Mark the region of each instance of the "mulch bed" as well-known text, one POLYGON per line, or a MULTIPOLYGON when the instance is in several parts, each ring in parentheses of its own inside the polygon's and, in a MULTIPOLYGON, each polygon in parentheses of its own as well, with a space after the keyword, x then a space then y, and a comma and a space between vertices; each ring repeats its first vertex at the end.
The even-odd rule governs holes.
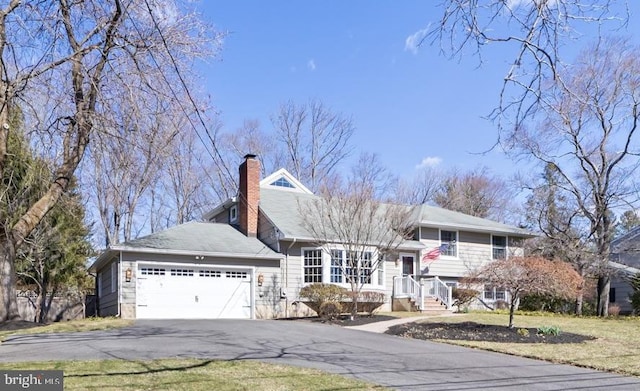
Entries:
POLYGON ((367 316, 365 315, 361 315, 352 320, 351 320, 349 315, 344 315, 332 320, 327 320, 317 317, 289 318, 285 318, 281 320, 309 321, 308 322, 331 324, 342 326, 355 326, 395 319, 397 318, 392 316, 376 315, 367 316))
POLYGON ((409 338, 428 340, 436 339, 441 340, 454 340, 477 341, 499 342, 512 343, 539 343, 554 344, 577 343, 595 339, 594 337, 564 332, 560 331, 559 335, 537 335, 537 328, 526 328, 528 334, 522 332, 518 333, 518 329, 526 329, 517 327, 510 329, 506 326, 488 325, 480 324, 473 322, 449 323, 435 323, 425 322, 423 323, 411 323, 403 324, 391 327, 386 333, 409 338))

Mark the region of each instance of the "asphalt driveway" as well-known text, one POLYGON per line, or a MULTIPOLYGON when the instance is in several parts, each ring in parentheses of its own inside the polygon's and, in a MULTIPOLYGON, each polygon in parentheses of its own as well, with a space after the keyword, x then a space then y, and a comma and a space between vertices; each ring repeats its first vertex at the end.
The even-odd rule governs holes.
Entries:
POLYGON ((361 379, 403 390, 636 390, 640 389, 640 379, 505 355, 419 340, 414 340, 327 325, 288 321, 248 320, 160 320, 154 321, 137 321, 134 326, 115 330, 66 334, 20 335, 8 338, 0 347, 0 362, 55 360, 122 359, 146 359, 186 357, 231 360, 246 360, 250 359, 315 368, 361 379))

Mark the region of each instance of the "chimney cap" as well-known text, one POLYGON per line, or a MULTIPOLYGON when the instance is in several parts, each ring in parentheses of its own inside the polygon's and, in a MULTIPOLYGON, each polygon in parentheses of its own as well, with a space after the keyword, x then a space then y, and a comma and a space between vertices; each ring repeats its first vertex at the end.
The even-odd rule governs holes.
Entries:
POLYGON ((251 159, 255 159, 257 155, 255 154, 248 153, 250 154, 246 154, 244 157, 245 160, 251 159))

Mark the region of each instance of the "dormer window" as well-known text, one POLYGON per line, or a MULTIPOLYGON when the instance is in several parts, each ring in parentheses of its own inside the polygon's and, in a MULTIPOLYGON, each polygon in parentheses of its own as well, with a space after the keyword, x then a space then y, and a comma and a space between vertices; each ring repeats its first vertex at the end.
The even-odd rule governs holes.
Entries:
POLYGON ((283 177, 278 178, 278 179, 271 183, 271 186, 274 186, 288 188, 295 188, 295 186, 288 181, 288 180, 283 177))
POLYGON ((229 221, 232 223, 237 222, 238 218, 238 212, 237 205, 233 205, 229 210, 229 221))

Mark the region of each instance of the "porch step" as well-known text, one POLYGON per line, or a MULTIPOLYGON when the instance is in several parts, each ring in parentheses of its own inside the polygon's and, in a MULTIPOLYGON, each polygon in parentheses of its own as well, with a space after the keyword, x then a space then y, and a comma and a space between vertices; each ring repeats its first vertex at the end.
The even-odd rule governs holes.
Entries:
MULTIPOLYGON (((447 309, 445 305, 440 301, 434 298, 424 298, 422 313, 434 314, 447 313, 452 313, 452 311, 447 309)), ((418 307, 416 304, 416 309, 418 307)))

